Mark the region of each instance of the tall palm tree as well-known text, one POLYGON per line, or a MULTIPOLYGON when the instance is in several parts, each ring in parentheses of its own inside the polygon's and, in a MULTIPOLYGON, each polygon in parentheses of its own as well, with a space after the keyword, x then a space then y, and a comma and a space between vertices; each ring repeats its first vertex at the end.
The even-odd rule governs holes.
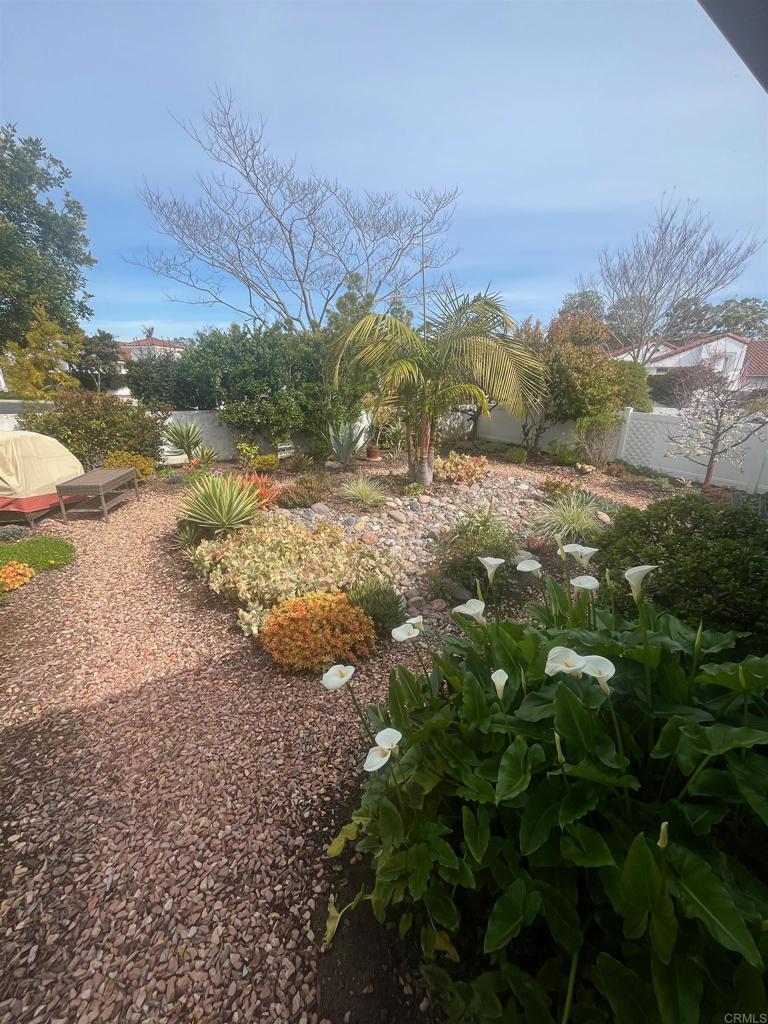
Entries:
POLYGON ((543 381, 543 372, 538 356, 512 339, 515 324, 504 309, 499 295, 487 291, 468 297, 448 287, 433 300, 433 308, 421 334, 404 321, 385 314, 368 314, 343 336, 335 350, 337 373, 344 353, 353 352, 352 361, 378 372, 382 392, 395 398, 406 421, 409 478, 428 487, 432 481, 435 449, 441 418, 452 408, 469 404, 477 406, 485 416, 489 414, 489 398, 500 404, 512 414, 522 418, 537 404, 543 381))

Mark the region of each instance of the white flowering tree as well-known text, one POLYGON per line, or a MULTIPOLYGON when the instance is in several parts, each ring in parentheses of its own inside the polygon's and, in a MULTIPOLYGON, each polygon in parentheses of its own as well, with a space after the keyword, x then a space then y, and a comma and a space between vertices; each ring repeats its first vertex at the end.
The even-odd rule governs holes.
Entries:
POLYGON ((680 410, 681 430, 677 436, 671 438, 672 450, 669 454, 682 454, 692 462, 705 468, 704 484, 710 484, 717 463, 725 458, 739 467, 743 463, 746 442, 754 436, 763 434, 768 439, 768 398, 764 393, 758 392, 730 379, 707 364, 702 364, 698 372, 688 376, 681 382, 676 394, 680 410))

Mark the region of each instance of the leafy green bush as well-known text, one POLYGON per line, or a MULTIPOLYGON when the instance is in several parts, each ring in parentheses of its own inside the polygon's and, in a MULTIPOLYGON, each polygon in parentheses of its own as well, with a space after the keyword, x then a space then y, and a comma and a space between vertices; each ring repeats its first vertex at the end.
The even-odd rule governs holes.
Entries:
POLYGON ((44 571, 69 565, 74 559, 75 553, 73 545, 63 539, 51 537, 37 536, 22 540, 0 543, 0 567, 10 562, 19 562, 27 565, 36 571, 44 571))
POLYGON ((528 457, 528 453, 526 449, 517 445, 513 445, 507 447, 504 451, 504 460, 513 464, 526 464, 528 457))
POLYGON ((374 622, 378 631, 384 634, 389 634, 392 629, 403 623, 405 612, 405 602, 402 596, 391 583, 374 580, 354 585, 347 591, 350 603, 362 609, 374 622))
POLYGON ((492 506, 485 508, 470 508, 460 515, 449 532, 441 536, 434 546, 435 566, 439 577, 437 581, 438 589, 444 589, 443 581, 457 582, 470 591, 474 591, 478 579, 486 581, 486 573, 479 559, 486 556, 505 559, 505 564, 498 569, 494 579, 494 590, 496 594, 502 593, 517 582, 515 571, 514 557, 517 551, 517 535, 509 520, 493 511, 492 506))
POLYGON ((194 554, 194 564, 212 591, 222 594, 239 606, 238 615, 244 634, 256 636, 270 609, 288 599, 312 592, 347 592, 354 586, 370 581, 391 581, 396 575, 395 568, 383 553, 365 544, 345 541, 343 529, 323 519, 310 529, 284 515, 264 515, 248 528, 224 540, 200 543, 194 554))
POLYGON ((98 466, 109 451, 125 451, 135 453, 158 462, 162 451, 164 431, 168 411, 163 409, 151 409, 102 393, 79 391, 56 396, 49 407, 40 410, 30 405, 18 414, 18 428, 34 431, 56 438, 89 469, 98 466))
POLYGON ((165 436, 170 446, 172 454, 185 455, 190 463, 199 449, 203 446, 204 440, 202 433, 198 425, 191 421, 186 422, 172 422, 166 427, 165 436))
POLYGON ((404 494, 409 497, 417 497, 425 493, 426 488, 423 485, 416 482, 413 482, 406 485, 404 489, 404 494))
POLYGON ((155 464, 153 460, 137 454, 123 451, 114 451, 107 454, 101 464, 102 468, 131 468, 135 470, 138 482, 144 482, 155 475, 155 464))
POLYGON ((367 508, 374 508, 383 506, 387 494, 377 482, 364 474, 359 474, 345 484, 342 490, 343 496, 367 508))
POLYGON ((539 626, 511 621, 470 624, 435 657, 429 679, 401 668, 390 676, 388 703, 367 710, 378 744, 368 755, 362 803, 327 852, 337 857, 350 842, 370 865, 375 877, 346 909, 330 906, 326 942, 331 941, 341 914, 366 899, 378 921, 396 924, 400 938, 415 934, 425 960, 424 974, 451 1022, 520 1021, 529 1024, 674 1024, 723 1022, 732 1011, 761 1011, 767 1003, 762 972, 768 948, 768 872, 763 854, 768 805, 767 719, 768 657, 722 662, 735 636, 696 630, 645 605, 641 622, 620 620, 580 599, 569 613, 569 596, 551 580, 546 580, 547 605, 534 609, 539 626))
POLYGON ((260 447, 256 444, 252 444, 244 442, 239 442, 235 445, 247 469, 262 473, 276 470, 279 466, 279 457, 277 453, 270 453, 260 454, 260 447))
POLYGON ((330 475, 323 470, 318 469, 298 476, 294 482, 281 490, 277 498, 277 504, 284 508, 306 508, 324 499, 332 492, 333 488, 330 475))
POLYGON ((265 501, 259 489, 249 484, 247 478, 206 474, 191 485, 186 494, 180 512, 179 521, 198 530, 201 536, 221 536, 243 528, 252 523, 265 501))
POLYGON ((567 466, 576 466, 581 460, 581 455, 578 448, 563 442, 554 440, 549 444, 548 453, 552 459, 557 464, 567 466))
POLYGON ((551 499, 531 516, 530 525, 537 535, 553 539, 558 537, 567 542, 582 542, 590 539, 603 527, 596 513, 603 511, 600 498, 588 492, 578 489, 568 493, 563 493, 551 499))
POLYGON ((659 568, 649 579, 649 593, 655 602, 696 627, 701 619, 717 628, 747 630, 755 636, 750 646, 757 653, 764 654, 768 632, 768 521, 749 506, 738 508, 726 507, 704 496, 690 495, 670 498, 654 503, 646 509, 622 508, 615 516, 614 523, 601 537, 600 564, 615 577, 620 567, 629 563, 657 564, 659 568))

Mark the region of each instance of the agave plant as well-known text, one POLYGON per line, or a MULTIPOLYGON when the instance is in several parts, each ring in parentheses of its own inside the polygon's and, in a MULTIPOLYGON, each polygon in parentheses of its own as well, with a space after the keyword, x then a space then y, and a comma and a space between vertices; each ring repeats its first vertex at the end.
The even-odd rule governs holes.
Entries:
POLYGON ((180 512, 179 523, 189 524, 215 536, 222 536, 249 525, 255 518, 264 502, 257 488, 243 485, 236 477, 207 475, 197 480, 189 489, 180 512))
POLYGON ((367 431, 366 427, 355 423, 334 424, 329 428, 328 440, 332 450, 334 461, 343 466, 347 465, 361 448, 366 438, 367 431))
POLYGON ((166 427, 165 434, 166 438, 170 445, 172 453, 176 455, 184 454, 190 462, 204 443, 204 439, 199 427, 194 422, 173 422, 166 427))

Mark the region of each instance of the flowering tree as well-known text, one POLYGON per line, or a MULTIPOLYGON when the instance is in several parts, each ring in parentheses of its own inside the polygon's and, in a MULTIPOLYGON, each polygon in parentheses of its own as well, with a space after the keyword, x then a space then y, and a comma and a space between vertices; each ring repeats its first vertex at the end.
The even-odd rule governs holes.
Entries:
POLYGON ((682 379, 676 397, 680 406, 681 432, 671 440, 673 448, 671 454, 682 454, 692 462, 705 468, 704 484, 710 484, 717 462, 725 457, 739 467, 743 463, 746 442, 752 437, 765 432, 764 436, 768 437, 768 397, 732 380, 706 363, 701 365, 699 373, 688 375, 682 379))

